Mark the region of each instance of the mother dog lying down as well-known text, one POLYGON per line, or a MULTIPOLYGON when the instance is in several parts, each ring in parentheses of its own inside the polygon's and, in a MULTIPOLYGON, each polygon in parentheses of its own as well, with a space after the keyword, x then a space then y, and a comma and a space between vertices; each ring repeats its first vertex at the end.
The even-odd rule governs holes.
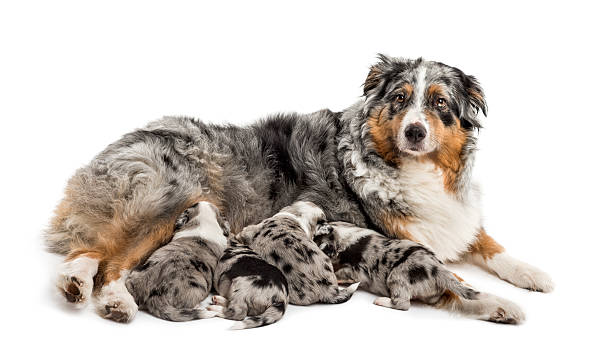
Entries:
MULTIPOLYGON (((219 208, 235 233, 248 225, 257 223, 297 200, 310 201, 321 207, 330 221, 344 221, 377 230, 388 236, 413 240, 429 247, 441 261, 470 261, 517 286, 536 291, 551 291, 554 285, 545 273, 510 256, 482 227, 478 188, 470 179, 476 143, 474 130, 480 127, 479 110, 486 114, 484 94, 477 80, 457 69, 437 62, 381 57, 379 62, 372 66, 364 84, 364 98, 342 112, 336 113, 326 110, 304 115, 294 113, 271 116, 245 128, 206 124, 191 118, 164 118, 126 135, 109 146, 69 180, 64 197, 57 208, 46 237, 49 250, 67 256, 57 277, 57 286, 69 302, 79 307, 93 296, 99 313, 105 317, 130 321, 138 309, 124 284, 126 274, 172 237, 175 221, 184 210, 200 201, 209 201, 219 208)), ((443 304, 460 310, 462 302, 449 293, 441 299, 443 304)), ((499 308, 484 308, 493 312, 499 308)))

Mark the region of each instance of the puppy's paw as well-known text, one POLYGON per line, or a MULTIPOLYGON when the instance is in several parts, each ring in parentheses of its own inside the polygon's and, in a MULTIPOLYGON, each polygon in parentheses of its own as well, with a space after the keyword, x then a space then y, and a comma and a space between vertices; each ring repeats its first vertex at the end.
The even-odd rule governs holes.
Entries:
POLYGON ((390 308, 392 307, 392 303, 391 298, 387 297, 379 297, 375 299, 373 303, 376 305, 390 308))
POLYGON ((219 295, 215 295, 213 296, 212 296, 211 300, 214 305, 225 306, 226 306, 227 302, 227 299, 219 295))
POLYGON ((91 296, 93 288, 93 276, 97 273, 98 261, 90 258, 83 257, 66 262, 60 265, 58 276, 56 282, 56 286, 67 302, 73 304, 78 308, 85 306, 91 296))
POLYGON ((206 307, 207 311, 211 312, 212 313, 208 315, 212 315, 223 318, 224 316, 223 314, 225 307, 220 305, 210 305, 206 307))

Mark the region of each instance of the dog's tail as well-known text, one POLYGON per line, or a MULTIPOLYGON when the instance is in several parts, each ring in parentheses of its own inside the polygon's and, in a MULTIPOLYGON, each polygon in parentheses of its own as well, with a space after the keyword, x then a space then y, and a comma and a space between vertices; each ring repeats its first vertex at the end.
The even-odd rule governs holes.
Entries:
POLYGON ((278 301, 273 304, 264 311, 261 315, 248 317, 232 326, 231 329, 246 329, 264 326, 272 324, 280 320, 283 316, 287 306, 287 303, 283 301, 278 301))
POLYGON ((349 300, 357 289, 360 283, 358 282, 353 284, 346 288, 342 289, 336 286, 336 293, 329 298, 323 298, 320 302, 331 304, 338 304, 343 303, 349 300))
POLYGON ((437 277, 438 287, 448 290, 465 299, 472 300, 476 299, 479 293, 466 285, 456 277, 449 271, 445 271, 437 277))

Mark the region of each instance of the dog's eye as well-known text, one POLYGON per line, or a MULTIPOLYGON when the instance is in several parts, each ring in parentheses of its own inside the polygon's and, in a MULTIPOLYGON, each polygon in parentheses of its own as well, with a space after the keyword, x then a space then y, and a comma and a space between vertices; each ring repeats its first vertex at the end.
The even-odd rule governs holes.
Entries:
POLYGON ((395 95, 395 102, 398 103, 403 103, 405 100, 405 95, 402 93, 395 95))
POLYGON ((445 109, 447 107, 447 103, 445 99, 443 98, 437 98, 436 101, 436 105, 438 108, 445 109))

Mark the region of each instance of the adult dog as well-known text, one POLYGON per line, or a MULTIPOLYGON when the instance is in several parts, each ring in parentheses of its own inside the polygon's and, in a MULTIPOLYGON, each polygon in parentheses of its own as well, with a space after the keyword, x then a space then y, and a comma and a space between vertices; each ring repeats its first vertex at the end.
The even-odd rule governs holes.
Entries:
MULTIPOLYGON (((372 66, 364 85, 364 98, 341 113, 324 110, 307 115, 285 114, 271 116, 245 128, 204 124, 191 118, 165 118, 124 136, 108 147, 69 180, 65 196, 57 208, 46 238, 50 250, 67 256, 59 273, 57 285, 68 301, 77 305, 85 303, 94 294, 97 311, 104 317, 123 322, 130 321, 138 309, 123 283, 127 272, 144 261, 154 250, 170 240, 176 220, 183 210, 200 201, 209 201, 219 208, 235 232, 272 215, 297 200, 311 201, 323 208, 329 220, 350 222, 362 227, 374 228, 391 237, 410 239, 428 246, 442 261, 471 261, 517 286, 538 291, 550 291, 554 285, 546 274, 509 256, 483 229, 477 186, 470 180, 476 142, 474 130, 480 127, 479 110, 486 114, 484 94, 477 80, 457 69, 437 62, 381 57, 378 63, 372 66)), ((448 296, 439 301, 441 306, 460 307, 465 304, 457 297, 448 296)), ((478 310, 498 310, 488 307, 478 310)))

